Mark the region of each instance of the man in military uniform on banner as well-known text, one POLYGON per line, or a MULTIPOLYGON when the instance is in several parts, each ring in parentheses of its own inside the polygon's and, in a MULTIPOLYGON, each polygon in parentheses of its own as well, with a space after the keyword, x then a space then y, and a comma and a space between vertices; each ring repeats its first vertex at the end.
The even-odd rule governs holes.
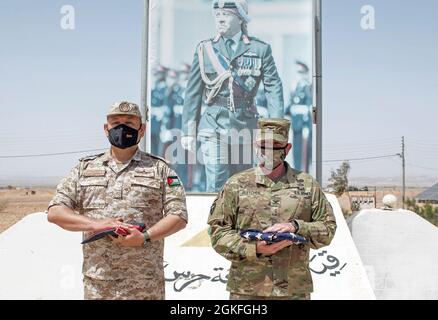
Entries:
POLYGON ((48 220, 67 230, 84 232, 83 260, 84 299, 165 299, 164 267, 163 262, 164 238, 184 228, 188 219, 187 214, 184 188, 178 176, 163 159, 139 150, 138 143, 145 133, 145 125, 138 105, 128 102, 120 102, 112 105, 107 114, 107 122, 104 127, 111 146, 107 152, 83 158, 60 183, 48 208, 48 220), (115 232, 101 238, 95 238, 109 231, 115 232), (140 230, 135 227, 142 224, 144 228, 140 230), (86 243, 90 237, 97 240, 86 243))
POLYGON ((154 84, 151 93, 151 129, 151 139, 154 143, 151 144, 151 153, 160 156, 164 155, 164 145, 160 135, 163 129, 167 127, 170 121, 170 111, 167 106, 167 99, 166 95, 168 90, 167 80, 169 69, 159 64, 154 71, 154 84))
POLYGON ((285 119, 260 119, 255 146, 260 165, 235 175, 228 180, 212 205, 208 222, 212 247, 225 258, 232 262, 228 277, 227 288, 230 293, 230 299, 243 300, 268 299, 291 300, 297 299, 304 300, 310 299, 310 294, 313 290, 312 280, 309 268, 309 251, 329 245, 336 231, 336 223, 332 208, 318 183, 309 174, 293 169, 284 159, 293 146, 288 142, 290 121, 285 119))
POLYGON ((206 192, 218 192, 227 179, 235 173, 253 166, 252 132, 256 127, 258 116, 255 99, 260 83, 263 82, 268 102, 269 117, 283 117, 284 112, 283 89, 272 54, 271 46, 249 35, 247 25, 250 20, 247 0, 232 0, 226 1, 214 0, 213 5, 213 13, 216 23, 217 35, 198 44, 194 57, 187 86, 183 110, 182 127, 183 134, 182 145, 187 150, 195 151, 196 136, 201 144, 202 161, 205 165, 206 175, 206 192))
POLYGON ((293 134, 293 167, 302 171, 309 172, 311 168, 312 154, 312 131, 313 127, 312 110, 312 85, 309 78, 309 67, 303 62, 296 60, 297 71, 298 75, 297 79, 293 81, 293 87, 290 96, 290 101, 285 112, 286 116, 291 118, 293 134))

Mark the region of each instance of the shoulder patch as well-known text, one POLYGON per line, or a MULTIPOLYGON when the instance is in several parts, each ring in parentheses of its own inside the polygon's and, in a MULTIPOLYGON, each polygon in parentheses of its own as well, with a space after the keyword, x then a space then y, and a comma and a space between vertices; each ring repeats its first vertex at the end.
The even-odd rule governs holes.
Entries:
POLYGON ((105 154, 106 153, 101 153, 94 155, 90 155, 79 159, 79 161, 88 161, 93 160, 105 154))
POLYGON ((181 184, 181 182, 177 176, 170 176, 168 177, 167 178, 167 182, 168 186, 173 187, 182 185, 181 184))
POLYGON ((216 207, 216 204, 219 198, 218 196, 213 202, 211 207, 210 210, 209 215, 211 216, 213 213, 216 207))

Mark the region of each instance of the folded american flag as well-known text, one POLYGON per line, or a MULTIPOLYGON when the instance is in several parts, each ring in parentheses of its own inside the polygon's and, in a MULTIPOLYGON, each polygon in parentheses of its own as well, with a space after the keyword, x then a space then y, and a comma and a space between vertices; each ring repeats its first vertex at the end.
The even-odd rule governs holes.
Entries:
POLYGON ((291 241, 296 244, 304 244, 308 242, 304 237, 295 234, 290 232, 268 232, 264 233, 259 230, 250 229, 246 230, 242 230, 240 233, 240 236, 248 240, 258 240, 267 242, 269 244, 282 241, 287 240, 291 241))

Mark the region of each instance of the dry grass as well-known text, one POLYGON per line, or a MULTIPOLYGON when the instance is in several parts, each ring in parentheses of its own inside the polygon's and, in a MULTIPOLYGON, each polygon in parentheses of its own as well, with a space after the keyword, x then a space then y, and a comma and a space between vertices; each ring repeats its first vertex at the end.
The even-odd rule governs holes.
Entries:
POLYGON ((0 189, 0 232, 2 232, 29 214, 37 212, 41 212, 46 210, 47 206, 54 194, 55 189, 49 188, 36 188, 28 189, 22 188, 24 189, 0 189))
POLYGON ((3 212, 6 208, 8 204, 8 201, 5 199, 1 199, 0 202, 0 212, 3 212))

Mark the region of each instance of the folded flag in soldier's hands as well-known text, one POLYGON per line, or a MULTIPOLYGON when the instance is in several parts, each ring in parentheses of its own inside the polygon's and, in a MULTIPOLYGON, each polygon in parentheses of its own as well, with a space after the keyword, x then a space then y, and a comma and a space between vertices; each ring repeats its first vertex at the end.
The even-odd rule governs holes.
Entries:
POLYGON ((242 230, 240 233, 240 236, 248 240, 257 240, 264 241, 270 244, 282 241, 287 240, 291 241, 296 244, 304 244, 308 242, 304 237, 295 234, 290 232, 268 232, 264 233, 259 230, 250 229, 246 230, 242 230))
MULTIPOLYGON (((80 244, 84 244, 95 241, 104 237, 108 235, 116 237, 119 236, 127 236, 129 233, 128 227, 120 226, 118 227, 105 229, 97 232, 83 240, 80 244)), ((145 223, 132 222, 127 223, 133 226, 131 227, 134 228, 140 231, 140 232, 144 231, 145 227, 145 223)))

